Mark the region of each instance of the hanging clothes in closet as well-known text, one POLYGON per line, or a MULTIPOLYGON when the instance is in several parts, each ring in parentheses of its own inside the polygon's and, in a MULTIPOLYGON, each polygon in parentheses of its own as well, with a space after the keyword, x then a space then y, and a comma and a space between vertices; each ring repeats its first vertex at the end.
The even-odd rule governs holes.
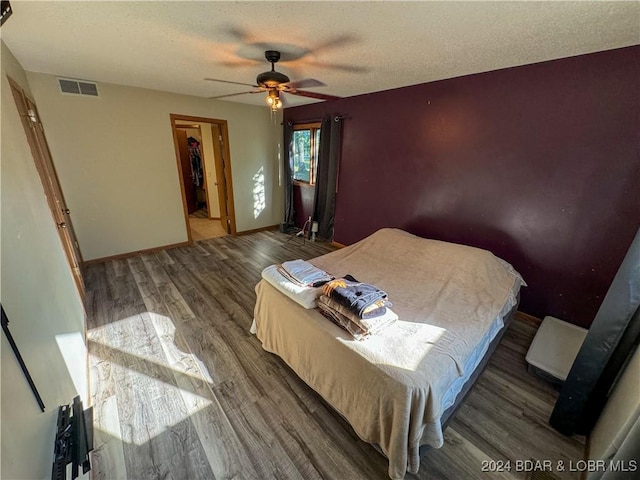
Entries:
POLYGON ((192 137, 188 137, 187 142, 188 140, 191 168, 191 172, 194 185, 198 187, 203 187, 204 176, 201 153, 200 150, 200 142, 196 138, 192 137))

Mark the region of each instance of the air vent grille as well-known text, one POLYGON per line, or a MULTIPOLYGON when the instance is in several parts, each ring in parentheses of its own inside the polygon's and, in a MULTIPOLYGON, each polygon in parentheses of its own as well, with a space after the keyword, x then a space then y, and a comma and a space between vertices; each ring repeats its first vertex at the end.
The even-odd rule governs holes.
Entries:
POLYGON ((82 95, 89 96, 98 97, 99 95, 97 84, 90 82, 81 81, 79 80, 58 78, 60 92, 64 94, 82 95))

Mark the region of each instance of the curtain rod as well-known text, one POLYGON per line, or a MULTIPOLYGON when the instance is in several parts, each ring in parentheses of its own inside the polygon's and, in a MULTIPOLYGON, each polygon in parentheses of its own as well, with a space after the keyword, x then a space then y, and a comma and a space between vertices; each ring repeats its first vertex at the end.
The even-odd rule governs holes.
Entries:
MULTIPOLYGON (((343 115, 336 115, 332 117, 335 122, 348 118, 343 115)), ((314 119, 312 120, 305 120, 297 122, 298 123, 311 123, 315 122, 322 121, 322 119, 318 120, 314 119)), ((288 126, 292 126, 295 124, 291 121, 287 121, 286 123, 288 126)), ((285 123, 286 122, 281 122, 281 125, 284 125, 285 123)))

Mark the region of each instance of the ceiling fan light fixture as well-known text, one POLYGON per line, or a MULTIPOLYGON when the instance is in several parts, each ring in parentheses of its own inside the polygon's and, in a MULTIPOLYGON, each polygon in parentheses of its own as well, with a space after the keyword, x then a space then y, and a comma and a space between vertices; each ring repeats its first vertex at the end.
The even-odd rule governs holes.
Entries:
POLYGON ((266 98, 266 103, 270 106, 272 111, 276 111, 281 108, 282 108, 282 102, 279 97, 279 93, 278 90, 274 89, 270 89, 266 98))

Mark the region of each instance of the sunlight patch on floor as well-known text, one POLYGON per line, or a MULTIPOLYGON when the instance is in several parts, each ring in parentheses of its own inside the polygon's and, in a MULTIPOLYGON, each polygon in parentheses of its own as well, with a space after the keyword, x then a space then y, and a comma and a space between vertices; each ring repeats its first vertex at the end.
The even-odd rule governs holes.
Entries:
POLYGON ((172 320, 164 315, 146 312, 91 329, 88 333, 92 382, 92 396, 99 413, 95 419, 95 428, 130 444, 141 445, 187 419, 199 411, 211 406, 211 389, 214 381, 203 363, 183 346, 172 320), (128 398, 127 405, 115 405, 115 396, 103 399, 97 398, 98 392, 110 389, 119 390, 128 398), (127 411, 133 404, 135 409, 127 411))

